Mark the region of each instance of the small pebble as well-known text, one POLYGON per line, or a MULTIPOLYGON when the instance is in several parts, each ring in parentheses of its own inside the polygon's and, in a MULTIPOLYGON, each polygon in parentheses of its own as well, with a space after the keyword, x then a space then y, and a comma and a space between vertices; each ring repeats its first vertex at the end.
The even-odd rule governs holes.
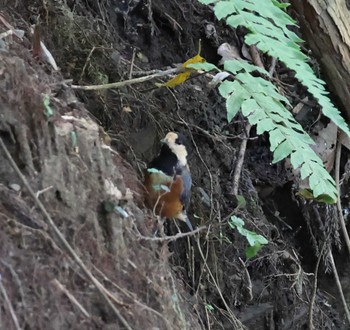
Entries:
POLYGON ((17 184, 13 183, 11 184, 9 184, 9 188, 17 192, 21 190, 21 186, 17 184))

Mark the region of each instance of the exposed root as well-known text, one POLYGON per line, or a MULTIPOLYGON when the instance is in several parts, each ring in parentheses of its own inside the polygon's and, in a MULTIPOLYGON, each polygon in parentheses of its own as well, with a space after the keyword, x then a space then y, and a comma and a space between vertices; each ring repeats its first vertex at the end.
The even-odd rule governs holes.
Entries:
POLYGON ((0 276, 0 290, 7 305, 12 318, 13 322, 15 326, 16 330, 21 330, 17 316, 14 309, 8 296, 2 280, 1 273, 0 276))

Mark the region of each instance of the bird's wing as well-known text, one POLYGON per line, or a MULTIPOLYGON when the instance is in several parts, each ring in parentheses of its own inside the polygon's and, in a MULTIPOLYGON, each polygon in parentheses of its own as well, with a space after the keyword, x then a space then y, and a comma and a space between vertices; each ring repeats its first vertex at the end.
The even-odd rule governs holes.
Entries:
POLYGON ((190 203, 191 192, 192 180, 190 172, 188 168, 184 167, 181 171, 181 175, 183 183, 183 190, 180 196, 180 200, 181 202, 184 206, 184 210, 186 210, 188 207, 190 203))

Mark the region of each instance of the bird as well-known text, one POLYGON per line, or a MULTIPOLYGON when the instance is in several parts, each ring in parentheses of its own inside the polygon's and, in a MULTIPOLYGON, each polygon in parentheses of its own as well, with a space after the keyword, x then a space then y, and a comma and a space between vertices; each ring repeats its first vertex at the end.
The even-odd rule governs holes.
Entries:
POLYGON ((163 140, 161 140, 162 146, 159 155, 152 160, 148 165, 145 176, 145 180, 144 184, 147 191, 146 196, 146 204, 158 215, 163 218, 174 218, 185 222, 190 230, 193 231, 193 227, 187 215, 187 210, 190 203, 192 180, 190 170, 187 161, 188 151, 186 147, 187 142, 184 134, 173 132, 168 132, 163 140))

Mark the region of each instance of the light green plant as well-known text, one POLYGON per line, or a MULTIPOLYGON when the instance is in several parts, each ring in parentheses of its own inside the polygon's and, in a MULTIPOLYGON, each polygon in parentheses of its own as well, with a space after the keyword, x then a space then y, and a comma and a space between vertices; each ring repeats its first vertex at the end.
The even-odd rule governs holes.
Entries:
POLYGON ((233 229, 237 229, 240 234, 246 238, 249 244, 249 246, 246 250, 245 252, 248 259, 253 258, 258 253, 262 246, 263 245, 268 244, 268 240, 264 237, 262 235, 258 234, 255 232, 248 230, 244 227, 244 221, 240 218, 236 216, 232 216, 228 223, 229 223, 229 226, 233 229))
POLYGON ((205 307, 208 312, 213 312, 214 311, 214 307, 210 304, 205 304, 205 307))
MULTIPOLYGON (((290 105, 287 99, 278 93, 277 88, 268 80, 251 74, 257 71, 264 77, 268 78, 268 72, 261 68, 250 64, 242 60, 224 61, 224 69, 234 77, 233 81, 226 80, 219 85, 219 93, 226 99, 227 117, 229 123, 240 109, 251 125, 257 125, 257 134, 269 132, 270 148, 273 153, 273 163, 277 162, 289 156, 294 169, 299 169, 302 180, 307 178, 314 197, 323 202, 334 203, 337 197, 337 192, 334 180, 325 169, 321 160, 311 147, 314 142, 296 121, 286 107, 290 105)), ((245 26, 249 31, 245 37, 245 42, 249 45, 255 45, 262 51, 284 62, 286 66, 295 71, 296 77, 318 101, 322 109, 323 114, 329 118, 340 128, 350 136, 349 128, 337 109, 333 105, 328 97, 324 87, 324 82, 315 75, 310 66, 306 63, 307 57, 301 52, 299 43, 303 41, 293 32, 287 28, 291 25, 295 25, 295 21, 283 10, 289 5, 272 0, 198 0, 207 5, 214 4, 214 13, 218 19, 225 19, 227 24, 234 28, 245 26)), ((199 63, 188 66, 193 68, 208 71, 215 69, 221 71, 213 65, 208 63, 199 63)))

